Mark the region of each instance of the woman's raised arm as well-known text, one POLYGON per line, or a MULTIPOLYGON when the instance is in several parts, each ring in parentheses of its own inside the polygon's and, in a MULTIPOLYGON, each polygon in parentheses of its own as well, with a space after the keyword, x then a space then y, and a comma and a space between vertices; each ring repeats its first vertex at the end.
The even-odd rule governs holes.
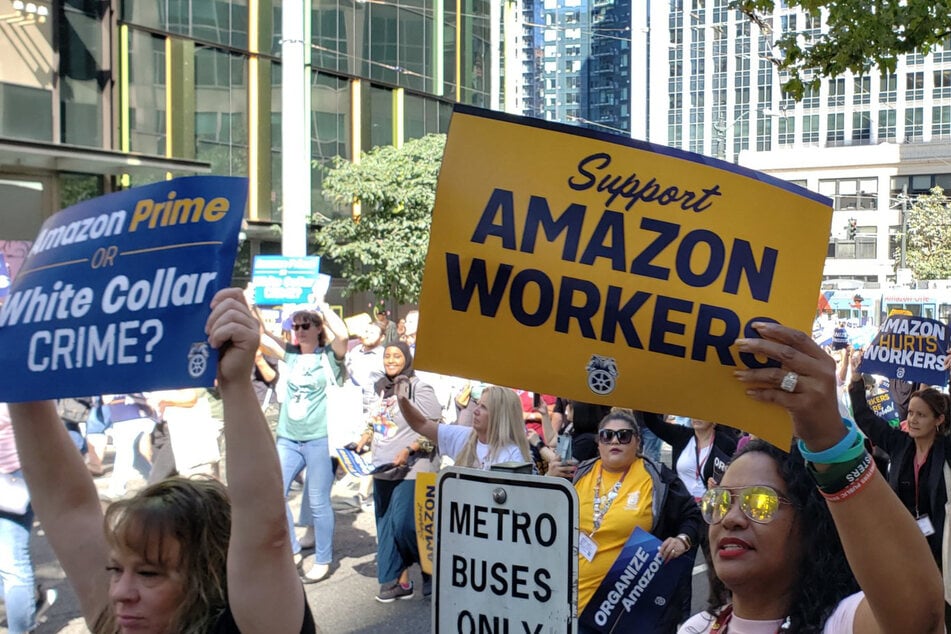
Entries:
POLYGON ((109 556, 103 528, 103 512, 94 482, 60 418, 52 401, 9 404, 21 467, 31 495, 31 503, 51 546, 76 593, 84 619, 90 628, 109 603, 109 578, 106 568, 109 556))
POLYGON ((260 339, 258 322, 250 311, 239 288, 220 290, 212 301, 212 312, 205 327, 211 344, 219 350, 218 383, 224 406, 225 435, 228 458, 227 478, 232 507, 232 524, 227 566, 229 607, 240 630, 246 633, 299 633, 303 622, 305 597, 292 555, 284 502, 281 471, 274 442, 250 381, 254 358, 260 339))
MULTIPOLYGON (((852 632, 857 634, 899 632, 943 633, 944 598, 941 577, 921 530, 882 476, 873 472, 874 465, 872 461, 860 483, 844 489, 838 500, 827 502, 850 566, 865 596, 856 613, 852 632)), ((834 448, 850 433, 837 412, 835 362, 806 334, 777 324, 761 323, 754 325, 761 338, 736 340, 739 350, 769 357, 782 363, 782 367, 736 371, 737 378, 748 385, 748 395, 757 400, 779 404, 788 411, 793 421, 794 433, 812 455, 834 448), (790 371, 797 376, 792 389, 780 390, 780 384, 790 371)), ((814 459, 812 463, 818 475, 824 473, 833 466, 814 459)))
POLYGON ((414 404, 409 400, 410 390, 410 379, 401 375, 395 379, 395 390, 400 410, 404 418, 413 430, 417 433, 424 436, 433 442, 438 442, 438 430, 439 422, 429 418, 414 404))

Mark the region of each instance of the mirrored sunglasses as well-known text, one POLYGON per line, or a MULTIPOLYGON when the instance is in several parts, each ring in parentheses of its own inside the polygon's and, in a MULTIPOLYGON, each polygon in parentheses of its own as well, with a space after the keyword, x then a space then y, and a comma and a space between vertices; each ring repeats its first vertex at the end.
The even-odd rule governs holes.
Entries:
POLYGON ((634 438, 635 431, 629 428, 616 430, 608 429, 603 429, 598 432, 599 441, 604 444, 610 443, 616 438, 619 444, 625 445, 631 443, 633 436, 634 438))
POLYGON ((302 330, 309 330, 311 326, 311 323, 307 322, 303 323, 296 324, 298 323, 296 323, 292 325, 292 329, 295 331, 302 330))
POLYGON ((767 524, 773 520, 782 504, 794 504, 791 500, 781 495, 774 488, 764 485, 756 485, 743 487, 715 487, 708 490, 703 494, 700 504, 703 518, 710 525, 719 523, 732 508, 735 498, 739 498, 741 509, 745 516, 756 523, 767 524))

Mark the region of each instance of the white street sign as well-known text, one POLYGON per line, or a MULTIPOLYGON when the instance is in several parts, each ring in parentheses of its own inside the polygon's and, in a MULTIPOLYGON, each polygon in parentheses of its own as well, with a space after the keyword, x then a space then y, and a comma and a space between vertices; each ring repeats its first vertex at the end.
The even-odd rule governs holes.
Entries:
POLYGON ((441 472, 437 484, 437 517, 433 630, 435 634, 573 634, 577 631, 575 610, 577 585, 578 497, 570 482, 559 478, 492 472, 454 467, 441 472))

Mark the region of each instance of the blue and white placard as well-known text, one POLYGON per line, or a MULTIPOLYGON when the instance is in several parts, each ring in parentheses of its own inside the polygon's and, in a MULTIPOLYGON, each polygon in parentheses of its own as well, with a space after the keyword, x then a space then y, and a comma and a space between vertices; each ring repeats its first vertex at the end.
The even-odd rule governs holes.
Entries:
POLYGON ((0 382, 0 401, 10 402, 84 395, 213 385, 218 357, 208 344, 205 326, 213 295, 230 283, 247 196, 247 178, 200 176, 175 179, 114 193, 71 206, 45 221, 0 311, 0 367, 4 368, 5 381, 0 382))

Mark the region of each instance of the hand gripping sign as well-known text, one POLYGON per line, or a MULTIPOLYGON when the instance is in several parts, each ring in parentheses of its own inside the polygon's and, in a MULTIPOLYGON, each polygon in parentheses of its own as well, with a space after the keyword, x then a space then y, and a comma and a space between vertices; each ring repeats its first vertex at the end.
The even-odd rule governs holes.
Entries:
POLYGON ((176 179, 119 192, 77 204, 52 216, 44 224, 0 311, 0 364, 7 378, 0 385, 0 400, 9 402, 102 393, 119 393, 168 388, 212 385, 216 372, 216 353, 208 345, 204 329, 214 292, 230 284, 240 226, 246 204, 247 180, 242 178, 203 176, 176 179))
POLYGON ((830 200, 799 187, 722 161, 589 130, 458 106, 453 114, 439 180, 421 299, 421 330, 414 364, 421 369, 560 395, 580 401, 695 416, 741 427, 784 447, 792 433, 788 416, 779 407, 750 401, 732 371, 768 363, 732 347, 736 338, 757 336, 750 324, 758 320, 776 321, 805 331, 812 322, 831 221, 830 200), (479 333, 474 337, 458 337, 459 332, 479 333))

